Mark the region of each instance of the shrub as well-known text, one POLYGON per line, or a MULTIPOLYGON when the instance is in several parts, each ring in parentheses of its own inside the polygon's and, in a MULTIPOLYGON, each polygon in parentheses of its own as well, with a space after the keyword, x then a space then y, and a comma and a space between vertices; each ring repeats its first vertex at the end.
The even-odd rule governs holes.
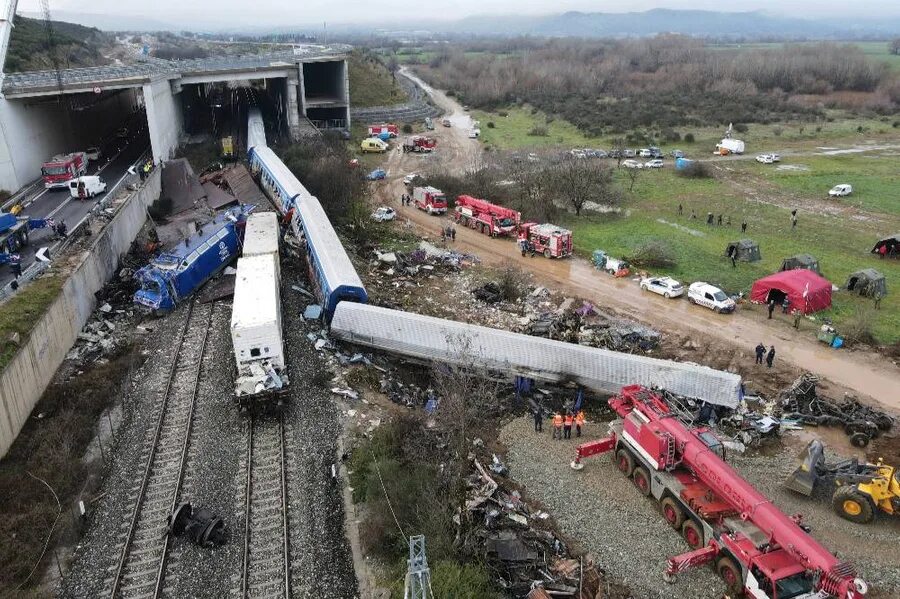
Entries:
POLYGON ((497 283, 501 295, 504 301, 514 302, 521 297, 527 285, 528 277, 525 272, 509 263, 500 272, 497 283))
POLYGON ((733 126, 734 130, 739 133, 746 133, 749 129, 748 125, 747 125, 743 123, 735 123, 733 126))
POLYGON ((695 143, 695 137, 693 133, 688 133, 684 135, 684 141, 687 143, 691 143, 691 144, 695 143))
POLYGON ((498 111, 498 115, 501 117, 508 117, 508 112, 506 111, 498 111))
POLYGON ((492 121, 488 121, 486 125, 487 127, 487 128, 491 129, 495 128, 495 123, 492 121))
POLYGON ((549 137, 549 133, 548 128, 545 126, 536 125, 528 133, 529 136, 549 137))
POLYGON ((637 247, 627 259, 632 264, 644 268, 673 268, 678 263, 673 249, 666 242, 659 240, 655 240, 643 244, 637 247))
POLYGON ((410 134, 413 132, 413 128, 411 124, 409 123, 404 123, 401 128, 402 132, 406 134, 410 134))
POLYGON ((782 127, 778 126, 774 127, 773 126, 772 132, 776 137, 780 137, 783 132, 783 131, 782 127))
POLYGON ((840 331, 847 346, 852 346, 857 344, 878 345, 872 332, 872 328, 875 318, 874 310, 870 307, 857 307, 853 315, 840 325, 840 331))
POLYGON ((712 178, 712 173, 710 167, 705 163, 696 161, 692 161, 687 167, 675 171, 676 175, 686 178, 699 179, 712 178))

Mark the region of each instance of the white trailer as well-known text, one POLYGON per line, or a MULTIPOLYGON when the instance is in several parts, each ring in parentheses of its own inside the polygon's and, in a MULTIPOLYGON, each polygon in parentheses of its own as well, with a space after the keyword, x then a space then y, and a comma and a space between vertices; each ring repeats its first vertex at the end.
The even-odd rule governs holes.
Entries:
POLYGON ((282 320, 279 282, 277 276, 277 267, 274 257, 270 255, 242 257, 238 262, 231 325, 232 337, 238 369, 249 363, 267 360, 279 370, 285 366, 282 335, 282 320))
POLYGON ((725 138, 716 146, 716 154, 743 154, 745 150, 745 143, 741 140, 725 138))
POLYGON ((278 215, 274 212, 254 212, 247 217, 246 224, 242 257, 248 257, 262 255, 273 255, 277 264, 279 257, 279 249, 280 229, 278 221, 278 215))

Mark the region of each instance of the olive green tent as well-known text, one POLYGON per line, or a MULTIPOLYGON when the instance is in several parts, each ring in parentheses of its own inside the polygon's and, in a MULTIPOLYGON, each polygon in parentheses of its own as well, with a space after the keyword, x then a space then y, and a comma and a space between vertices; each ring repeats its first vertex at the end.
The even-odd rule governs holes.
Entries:
POLYGON ((782 271, 798 269, 806 269, 821 274, 818 261, 814 256, 807 254, 800 254, 784 259, 780 270, 782 271))
POLYGON ((755 241, 748 239, 741 240, 729 243, 726 249, 725 255, 729 258, 733 256, 737 261, 752 262, 761 260, 761 255, 759 246, 755 241))
POLYGON ((885 275, 874 269, 864 269, 855 272, 850 275, 845 285, 845 290, 858 292, 861 295, 871 297, 883 297, 887 294, 885 275))

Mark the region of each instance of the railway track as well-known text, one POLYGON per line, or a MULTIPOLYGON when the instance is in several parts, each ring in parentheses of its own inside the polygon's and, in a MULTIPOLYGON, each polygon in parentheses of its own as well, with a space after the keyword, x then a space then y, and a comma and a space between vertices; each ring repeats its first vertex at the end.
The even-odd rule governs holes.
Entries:
POLYGON ((175 507, 184 477, 186 460, 201 372, 202 360, 206 346, 212 318, 213 303, 197 307, 192 303, 188 308, 186 317, 175 344, 176 349, 169 371, 154 432, 144 447, 145 465, 141 481, 132 491, 133 510, 112 577, 108 579, 109 597, 113 599, 154 598, 160 595, 169 545, 167 530, 167 518, 175 507))
POLYGON ((248 424, 248 440, 246 464, 244 549, 239 596, 243 599, 289 598, 291 593, 291 567, 287 495, 285 426, 282 418, 270 419, 252 417, 248 424))

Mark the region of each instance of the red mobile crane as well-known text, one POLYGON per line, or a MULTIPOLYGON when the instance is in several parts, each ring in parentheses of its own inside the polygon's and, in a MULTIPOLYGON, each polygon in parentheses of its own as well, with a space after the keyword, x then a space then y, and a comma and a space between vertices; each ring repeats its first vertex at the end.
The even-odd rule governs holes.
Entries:
POLYGON ((800 516, 788 517, 725 462, 723 446, 707 427, 687 428, 660 396, 638 385, 626 387, 608 403, 621 418, 611 424, 609 437, 579 445, 572 467, 581 470, 583 458, 612 450, 617 468, 632 480, 641 493, 660 502, 662 514, 673 528, 680 531, 692 550, 667 561, 666 580, 684 570, 715 561, 717 570, 731 592, 759 599, 825 598, 860 599, 867 591, 867 585, 849 564, 841 562, 809 535, 800 522, 800 516))
POLYGON ((459 195, 456 201, 455 218, 458 223, 494 237, 511 235, 515 233, 521 220, 520 212, 480 199, 465 195, 459 195))

